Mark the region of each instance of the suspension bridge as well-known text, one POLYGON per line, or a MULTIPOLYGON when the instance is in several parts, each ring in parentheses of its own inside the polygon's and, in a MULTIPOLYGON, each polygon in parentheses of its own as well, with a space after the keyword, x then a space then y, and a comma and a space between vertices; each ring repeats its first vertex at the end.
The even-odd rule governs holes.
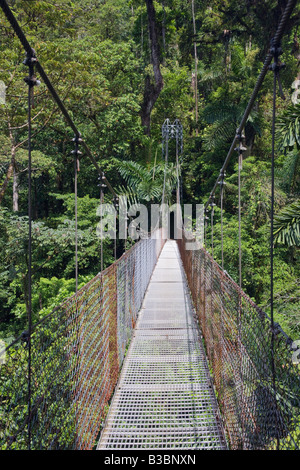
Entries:
MULTIPOLYGON (((41 320, 33 325, 30 310, 27 329, 5 349, 6 359, 0 370, 0 443, 2 449, 233 449, 300 449, 299 364, 293 360, 293 342, 273 320, 273 244, 271 239, 271 317, 267 316, 242 290, 241 281, 237 284, 204 247, 190 248, 190 241, 198 242, 193 234, 187 232, 180 225, 180 236, 170 241, 164 227, 159 224, 153 232, 136 243, 112 264, 41 320)), ((117 208, 118 197, 78 130, 40 63, 5 0, 0 0, 0 6, 26 51, 28 95, 29 250, 28 297, 31 309, 31 123, 31 109, 33 90, 36 83, 35 72, 41 77, 74 133, 75 198, 77 194, 77 161, 81 147, 98 172, 102 189, 107 187, 117 208)), ((273 125, 274 131, 276 89, 280 68, 280 43, 287 20, 297 2, 289 0, 251 97, 222 168, 205 207, 207 224, 208 207, 211 207, 211 231, 213 248, 213 224, 215 192, 219 186, 221 193, 221 205, 227 166, 235 148, 240 159, 244 150, 243 129, 265 76, 270 69, 274 74, 274 102, 273 125)), ((176 121, 171 129, 176 139, 176 164, 179 169, 182 134, 179 125, 176 121)), ((166 126, 163 134, 166 165, 169 133, 166 126)), ((176 198, 180 203, 180 178, 178 170, 176 198)), ((274 151, 273 147, 272 198, 274 202, 274 151)), ((77 247, 76 243, 75 270, 78 282, 77 247)), ((239 237, 240 233, 240 189, 239 185, 239 237)), ((75 203, 75 220, 77 229, 77 212, 75 203)))
POLYGON ((168 240, 164 245, 151 277, 128 352, 123 365, 121 375, 97 449, 126 448, 186 448, 225 449, 226 445, 213 386, 196 322, 176 242, 168 240))

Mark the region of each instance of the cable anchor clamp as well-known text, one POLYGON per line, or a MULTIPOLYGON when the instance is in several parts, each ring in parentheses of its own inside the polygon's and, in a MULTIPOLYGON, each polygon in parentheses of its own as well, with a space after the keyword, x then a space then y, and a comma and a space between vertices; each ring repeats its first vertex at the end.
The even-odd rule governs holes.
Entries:
POLYGON ((24 78, 25 83, 31 88, 35 86, 39 86, 41 83, 34 75, 34 65, 37 61, 36 54, 34 49, 31 49, 31 53, 27 53, 26 57, 23 62, 24 65, 29 67, 29 76, 24 78))
POLYGON ((25 331, 23 331, 21 335, 21 341, 25 343, 24 346, 27 347, 29 346, 29 331, 27 330, 25 331))
POLYGON ((287 66, 286 65, 285 63, 280 62, 279 57, 283 52, 282 47, 281 49, 281 44, 276 44, 274 38, 271 39, 271 44, 269 52, 273 55, 274 62, 268 66, 269 70, 274 72, 278 83, 279 90, 279 94, 284 101, 285 99, 285 95, 284 95, 281 81, 279 71, 287 66))
POLYGON ((240 141, 239 142, 239 146, 234 149, 236 151, 240 153, 241 155, 245 150, 246 152, 247 148, 244 143, 245 141, 245 136, 243 132, 239 132, 239 130, 237 130, 236 136, 236 140, 240 141))
POLYGON ((220 180, 219 179, 218 183, 221 187, 221 188, 225 185, 227 184, 225 180, 226 174, 226 172, 225 171, 221 171, 219 176, 220 180))
POLYGON ((72 140, 72 142, 76 142, 74 143, 78 144, 83 141, 83 138, 82 140, 81 135, 76 136, 78 135, 76 135, 72 140))

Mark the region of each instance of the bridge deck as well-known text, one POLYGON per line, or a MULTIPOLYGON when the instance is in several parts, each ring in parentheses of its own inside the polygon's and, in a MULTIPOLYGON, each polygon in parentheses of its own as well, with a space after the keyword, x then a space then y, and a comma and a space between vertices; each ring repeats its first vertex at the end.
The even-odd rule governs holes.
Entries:
POLYGON ((129 349, 125 358, 121 374, 97 449, 225 449, 226 446, 219 418, 219 412, 212 386, 210 376, 197 325, 193 316, 193 311, 183 272, 176 241, 167 241, 158 260, 149 285, 129 349))

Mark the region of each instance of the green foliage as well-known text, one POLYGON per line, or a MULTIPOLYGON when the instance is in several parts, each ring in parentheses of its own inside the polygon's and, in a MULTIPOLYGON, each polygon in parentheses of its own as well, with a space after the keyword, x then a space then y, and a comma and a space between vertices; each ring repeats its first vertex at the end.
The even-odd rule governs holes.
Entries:
MULTIPOLYGON (((127 185, 132 191, 136 199, 131 202, 145 202, 160 203, 162 196, 164 180, 164 175, 166 172, 166 179, 165 192, 166 198, 170 199, 176 180, 176 170, 173 164, 169 164, 165 169, 165 164, 156 164, 146 167, 136 162, 130 161, 119 162, 119 170, 120 174, 124 179, 127 185)), ((123 188, 123 194, 127 192, 125 188, 123 188)))
MULTIPOLYGON (((184 149, 182 168, 183 188, 183 203, 205 203, 221 168, 260 71, 280 17, 284 1, 194 0, 196 32, 194 35, 191 1, 183 0, 155 1, 161 70, 164 86, 151 114, 151 136, 145 136, 141 123, 141 106, 145 91, 145 76, 153 76, 146 4, 138 0, 8 0, 10 5, 45 70, 100 166, 116 191, 126 195, 131 203, 141 202, 147 205, 161 202, 164 175, 166 179, 165 195, 170 202, 176 178, 173 147, 170 141, 170 159, 166 169, 161 157, 161 127, 165 119, 179 119, 183 125, 184 149), (198 121, 194 118, 197 87, 198 121), (194 41, 196 41, 197 64, 195 58, 194 41)), ((74 161, 71 155, 73 134, 51 98, 44 83, 34 89, 34 106, 32 110, 33 171, 32 186, 33 241, 32 274, 32 314, 34 323, 45 317, 56 307, 75 292, 75 234, 74 161)), ((28 72, 23 63, 25 54, 18 38, 0 11, 0 78, 6 85, 6 103, 0 105, 0 189, 4 191, 0 204, 0 336, 8 344, 27 327, 28 303, 28 219, 27 89, 24 79, 28 72)), ((290 19, 282 42, 283 52, 281 58, 287 67, 280 72, 286 101, 277 100, 275 191, 274 306, 275 319, 292 339, 300 338, 300 256, 299 249, 300 227, 299 212, 300 174, 299 170, 300 130, 299 104, 291 106, 291 86, 299 72, 299 28, 300 8, 299 1, 290 19)), ((242 287, 268 314, 270 309, 270 201, 272 98, 272 74, 268 73, 245 127, 246 147, 241 173, 242 253, 242 287)), ((45 348, 43 367, 33 365, 33 376, 42 373, 44 412, 53 417, 47 440, 53 443, 59 434, 61 447, 71 447, 74 436, 74 409, 71 405, 71 376, 78 365, 66 359, 67 343, 73 333, 61 334, 59 316, 52 315, 45 323, 40 340, 45 348), (65 429, 58 433, 61 424, 57 409, 64 418, 65 429), (66 395, 57 395, 57 390, 65 391, 66 395)), ((99 176, 83 152, 78 177, 78 248, 79 288, 100 272, 101 246, 95 230, 99 220, 99 176)), ((237 283, 239 278, 238 203, 238 179, 237 156, 235 152, 227 168, 224 201, 224 268, 237 283)), ((17 363, 20 374, 20 389, 12 392, 17 404, 11 409, 12 433, 23 423, 27 413, 26 394, 27 348, 11 349, 12 358, 7 367, 8 386, 15 386, 11 379, 17 363)), ((214 225, 214 257, 221 264, 221 230, 219 200, 217 192, 214 225)), ((104 268, 113 262, 113 246, 109 240, 103 240, 104 268)), ((0 407, 0 438, 4 437, 3 403, 7 400, 3 395, 0 407)), ((39 428, 43 425, 42 416, 34 409, 34 421, 39 428)), ((210 250, 211 230, 209 220, 205 247, 210 250)), ((33 402, 40 403, 41 395, 39 389, 33 391, 33 402)), ((12 447, 26 447, 25 439, 19 438, 12 447)), ((104 201, 110 203, 111 196, 105 190, 104 201)), ((117 254, 123 254, 123 242, 117 254)))
MULTIPOLYGON (((38 313, 39 318, 42 318, 51 312, 66 299, 72 296, 75 291, 75 279, 68 279, 53 277, 50 279, 41 277, 38 284, 37 288, 32 300, 33 310, 38 313)), ((92 279, 92 276, 79 276, 78 283, 78 287, 79 289, 92 279)))
POLYGON ((278 168, 277 172, 277 176, 280 185, 283 189, 289 196, 294 195, 299 195, 300 189, 300 175, 299 168, 300 156, 300 152, 296 150, 290 151, 292 152, 287 152, 287 155, 282 155, 282 159, 283 161, 282 166, 278 168))
MULTIPOLYGON (((164 86, 151 114, 151 137, 145 136, 141 124, 140 113, 143 100, 145 75, 152 74, 146 3, 135 0, 30 1, 10 0, 10 5, 43 66, 111 184, 135 202, 160 202, 165 169, 161 157, 161 126, 166 118, 180 120, 184 129, 183 182, 183 203, 205 202, 219 172, 256 80, 280 15, 280 2, 239 2, 235 0, 195 1, 196 36, 194 36, 191 3, 181 0, 155 3, 162 73, 164 86), (198 122, 195 121, 195 78, 198 91, 198 122), (194 39, 197 45, 198 73, 195 77, 194 39)), ((33 297, 35 319, 74 289, 74 163, 71 154, 73 137, 43 83, 34 90, 33 127, 33 297), (53 294, 47 294, 47 281, 53 294)), ((0 211, 0 315, 2 335, 9 336, 22 329, 26 320, 27 246, 28 242, 27 197, 27 120, 24 53, 19 41, 1 13, 0 18, 1 60, 1 78, 6 84, 6 105, 0 105, 0 189, 9 176, 0 211), (12 201, 17 195, 18 207, 12 212, 12 201), (14 172, 8 175, 14 154, 14 172)), ((271 96, 272 74, 266 78, 245 128, 247 150, 242 168, 242 222, 243 286, 256 301, 268 304, 270 209, 271 96)), ((277 242, 275 250, 278 279, 276 291, 281 299, 296 298, 298 248, 298 218, 294 208, 299 194, 299 105, 290 105, 291 85, 297 74, 299 5, 297 4, 284 37, 282 59, 287 65, 280 75, 288 103, 278 102, 276 177, 275 199, 277 242), (280 240, 294 246, 283 245, 280 240)), ((96 233, 99 200, 98 175, 84 154, 80 160, 78 211, 79 275, 90 277, 100 270, 100 243, 96 233)), ((237 160, 233 156, 227 170, 224 206, 225 230, 224 242, 225 268, 237 280, 237 160)), ((166 171, 166 195, 171 202, 176 173, 170 147, 170 162, 166 171)), ((215 255, 220 262, 220 213, 216 209, 215 255)), ((103 244, 105 267, 113 261, 113 247, 107 239, 103 244)), ((109 195, 105 193, 105 202, 111 202, 109 195)), ((284 314, 278 303, 278 313, 284 314)))
POLYGON ((277 133, 280 144, 280 149, 293 149, 295 145, 299 151, 300 149, 300 104, 296 104, 296 105, 288 107, 285 111, 279 118, 277 122, 277 133))

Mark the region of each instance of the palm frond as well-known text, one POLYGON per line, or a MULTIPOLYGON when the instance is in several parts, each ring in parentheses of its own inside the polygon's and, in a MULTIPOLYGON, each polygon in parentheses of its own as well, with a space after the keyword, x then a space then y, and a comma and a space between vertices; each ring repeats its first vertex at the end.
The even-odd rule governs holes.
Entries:
POLYGON ((206 106, 203 112, 203 116, 208 124, 212 124, 218 121, 219 122, 231 121, 236 122, 239 120, 242 114, 242 110, 241 107, 231 103, 214 103, 206 106))
POLYGON ((205 148, 210 151, 215 149, 217 147, 224 145, 224 143, 229 142, 233 137, 235 135, 236 127, 233 123, 217 121, 209 128, 207 134, 204 136, 205 148))
POLYGON ((163 191, 164 174, 166 173, 166 184, 165 193, 166 197, 171 194, 175 184, 176 184, 176 168, 173 163, 169 163, 165 169, 165 163, 156 164, 155 171, 155 176, 153 179, 153 167, 147 167, 133 161, 118 161, 118 171, 125 181, 126 185, 120 185, 117 191, 127 197, 128 204, 133 205, 143 201, 145 202, 156 201, 160 202, 163 191))
POLYGON ((279 143, 279 148, 282 150, 287 149, 291 150, 296 145, 297 148, 300 149, 300 104, 295 104, 297 105, 289 106, 287 109, 277 120, 276 132, 279 143))
POLYGON ((274 217, 274 239, 275 243, 281 243, 285 244, 289 246, 300 246, 300 202, 299 200, 283 208, 280 213, 274 217))
POLYGON ((300 182, 300 175, 299 171, 300 159, 300 152, 296 150, 292 152, 288 152, 283 165, 282 168, 278 169, 278 173, 277 177, 281 182, 281 186, 289 193, 295 191, 300 182))
POLYGON ((129 186, 129 185, 125 187, 124 185, 119 185, 117 188, 117 193, 119 196, 119 197, 123 196, 127 198, 127 201, 130 206, 132 206, 138 204, 138 197, 136 193, 133 189, 133 188, 129 186))
POLYGON ((224 72, 222 69, 213 68, 209 69, 205 69, 198 66, 198 79, 199 83, 204 83, 208 81, 214 81, 218 79, 222 79, 224 72))
POLYGON ((148 169, 137 162, 133 161, 118 161, 118 170, 121 176, 123 177, 127 184, 136 189, 141 181, 148 181, 151 179, 151 175, 148 169))

